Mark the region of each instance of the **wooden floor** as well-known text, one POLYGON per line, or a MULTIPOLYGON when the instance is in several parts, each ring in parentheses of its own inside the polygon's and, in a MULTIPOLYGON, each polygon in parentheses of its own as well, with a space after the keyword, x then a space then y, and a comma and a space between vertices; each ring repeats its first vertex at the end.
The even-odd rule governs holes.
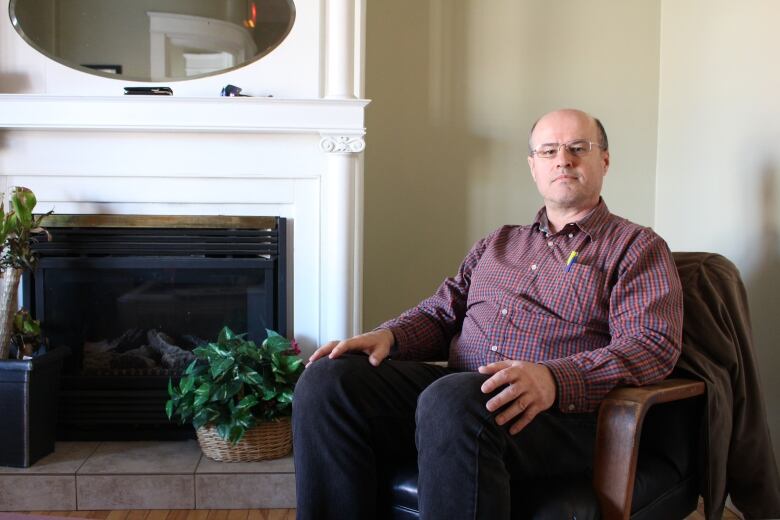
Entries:
MULTIPOLYGON (((29 514, 101 520, 295 520, 295 509, 252 509, 250 510, 124 510, 102 511, 65 511, 25 512, 29 514)), ((700 500, 698 510, 689 515, 685 520, 705 520, 703 508, 700 500)), ((737 515, 726 508, 722 520, 740 520, 737 515)))
POLYGON ((295 520, 295 509, 254 509, 250 510, 140 510, 86 511, 48 511, 40 512, 36 511, 26 512, 27 514, 62 517, 103 520, 295 520))
MULTIPOLYGON (((700 498, 697 510, 689 515, 685 520, 705 520, 703 504, 700 498)), ((740 520, 740 517, 733 512, 727 508, 725 508, 723 513, 722 520, 740 520)))

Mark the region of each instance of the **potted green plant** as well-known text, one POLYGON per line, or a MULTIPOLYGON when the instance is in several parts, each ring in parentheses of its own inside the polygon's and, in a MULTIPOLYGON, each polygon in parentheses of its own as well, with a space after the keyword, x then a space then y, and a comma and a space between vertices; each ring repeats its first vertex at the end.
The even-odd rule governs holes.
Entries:
POLYGON ((0 244, 2 244, 2 254, 0 258, 0 266, 2 273, 0 280, 0 360, 9 358, 10 340, 13 333, 13 321, 18 309, 17 296, 19 283, 25 270, 34 271, 37 258, 34 248, 38 234, 49 234, 41 225, 42 220, 53 212, 50 211, 41 215, 34 215, 33 211, 37 203, 37 199, 32 191, 24 187, 14 187, 10 198, 11 208, 6 214, 0 203, 0 244))
POLYGON ((165 405, 168 418, 177 420, 182 424, 191 422, 196 431, 201 448, 206 456, 215 460, 228 461, 245 461, 278 458, 291 452, 292 440, 290 420, 294 386, 303 369, 303 364, 297 344, 268 329, 266 339, 259 346, 241 334, 236 334, 225 326, 220 332, 216 341, 197 347, 193 351, 197 359, 189 365, 176 385, 171 379, 168 388, 170 398, 165 405))
POLYGON ((41 215, 32 214, 38 201, 32 191, 22 187, 15 187, 10 198, 10 208, 7 213, 0 203, 0 268, 2 272, 0 276, 0 408, 3 412, 3 426, 0 430, 0 465, 20 467, 27 467, 54 450, 59 381, 63 358, 69 352, 65 347, 52 350, 38 349, 41 345, 40 323, 24 311, 19 313, 17 295, 19 282, 23 273, 34 269, 37 259, 34 247, 38 235, 47 233, 41 226, 42 219, 51 212, 41 215), (15 339, 18 359, 8 359, 15 339))
POLYGON ((15 350, 17 359, 31 358, 35 352, 37 352, 43 343, 41 324, 39 320, 34 319, 26 309, 19 309, 16 313, 13 319, 12 335, 11 340, 12 350, 15 350))

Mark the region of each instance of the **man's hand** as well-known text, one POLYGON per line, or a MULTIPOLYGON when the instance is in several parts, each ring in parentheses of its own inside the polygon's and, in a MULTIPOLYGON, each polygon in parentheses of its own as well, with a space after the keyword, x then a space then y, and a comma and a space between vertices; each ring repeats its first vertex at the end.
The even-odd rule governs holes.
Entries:
POLYGON ((502 425, 519 416, 518 420, 511 426, 509 433, 513 435, 519 432, 529 424, 535 417, 539 413, 550 408, 554 403, 556 395, 556 382, 550 370, 545 365, 527 362, 506 360, 479 367, 479 373, 493 375, 480 386, 483 393, 489 394, 502 387, 506 387, 487 402, 486 406, 489 411, 493 412, 507 405, 496 417, 497 424, 502 425))
POLYGON ((307 365, 326 355, 330 358, 334 359, 349 351, 358 351, 369 355, 369 361, 372 365, 377 366, 388 356, 391 349, 395 342, 394 334, 389 329, 380 329, 375 331, 355 336, 347 340, 337 341, 332 341, 322 346, 315 351, 309 359, 307 365))

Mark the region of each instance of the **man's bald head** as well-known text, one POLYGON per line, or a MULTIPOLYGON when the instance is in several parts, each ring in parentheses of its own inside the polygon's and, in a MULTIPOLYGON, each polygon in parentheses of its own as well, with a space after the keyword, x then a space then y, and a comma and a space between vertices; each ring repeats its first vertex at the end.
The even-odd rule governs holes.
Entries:
POLYGON ((554 114, 565 112, 576 114, 591 120, 596 129, 599 142, 603 150, 608 150, 608 140, 606 132, 600 120, 583 111, 574 109, 561 109, 546 114, 537 119, 532 126, 529 133, 528 141, 529 155, 531 155, 534 147, 533 138, 534 131, 539 123, 542 120, 554 114))

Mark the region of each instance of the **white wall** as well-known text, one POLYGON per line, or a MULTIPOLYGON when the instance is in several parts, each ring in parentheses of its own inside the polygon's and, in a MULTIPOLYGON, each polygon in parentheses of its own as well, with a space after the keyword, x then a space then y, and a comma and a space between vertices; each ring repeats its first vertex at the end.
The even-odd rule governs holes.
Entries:
POLYGON ((780 203, 780 68, 777 63, 780 41, 777 22, 780 17, 780 2, 756 0, 733 2, 725 0, 669 0, 662 3, 661 30, 661 58, 655 226, 675 250, 715 251, 724 254, 737 264, 746 283, 751 307, 756 353, 761 371, 775 453, 780 454, 780 350, 780 240, 780 203))
POLYGON ((646 225, 653 225, 655 168, 660 4, 656 2, 620 2, 597 0, 585 4, 534 0, 397 0, 390 2, 371 2, 367 11, 367 46, 366 93, 373 100, 367 114, 367 125, 371 130, 366 151, 365 208, 365 283, 364 328, 370 328, 428 296, 444 277, 452 274, 473 242, 502 224, 530 222, 541 203, 526 163, 528 129, 534 120, 547 111, 561 107, 580 107, 600 117, 609 133, 613 160, 603 193, 612 211, 646 225))

